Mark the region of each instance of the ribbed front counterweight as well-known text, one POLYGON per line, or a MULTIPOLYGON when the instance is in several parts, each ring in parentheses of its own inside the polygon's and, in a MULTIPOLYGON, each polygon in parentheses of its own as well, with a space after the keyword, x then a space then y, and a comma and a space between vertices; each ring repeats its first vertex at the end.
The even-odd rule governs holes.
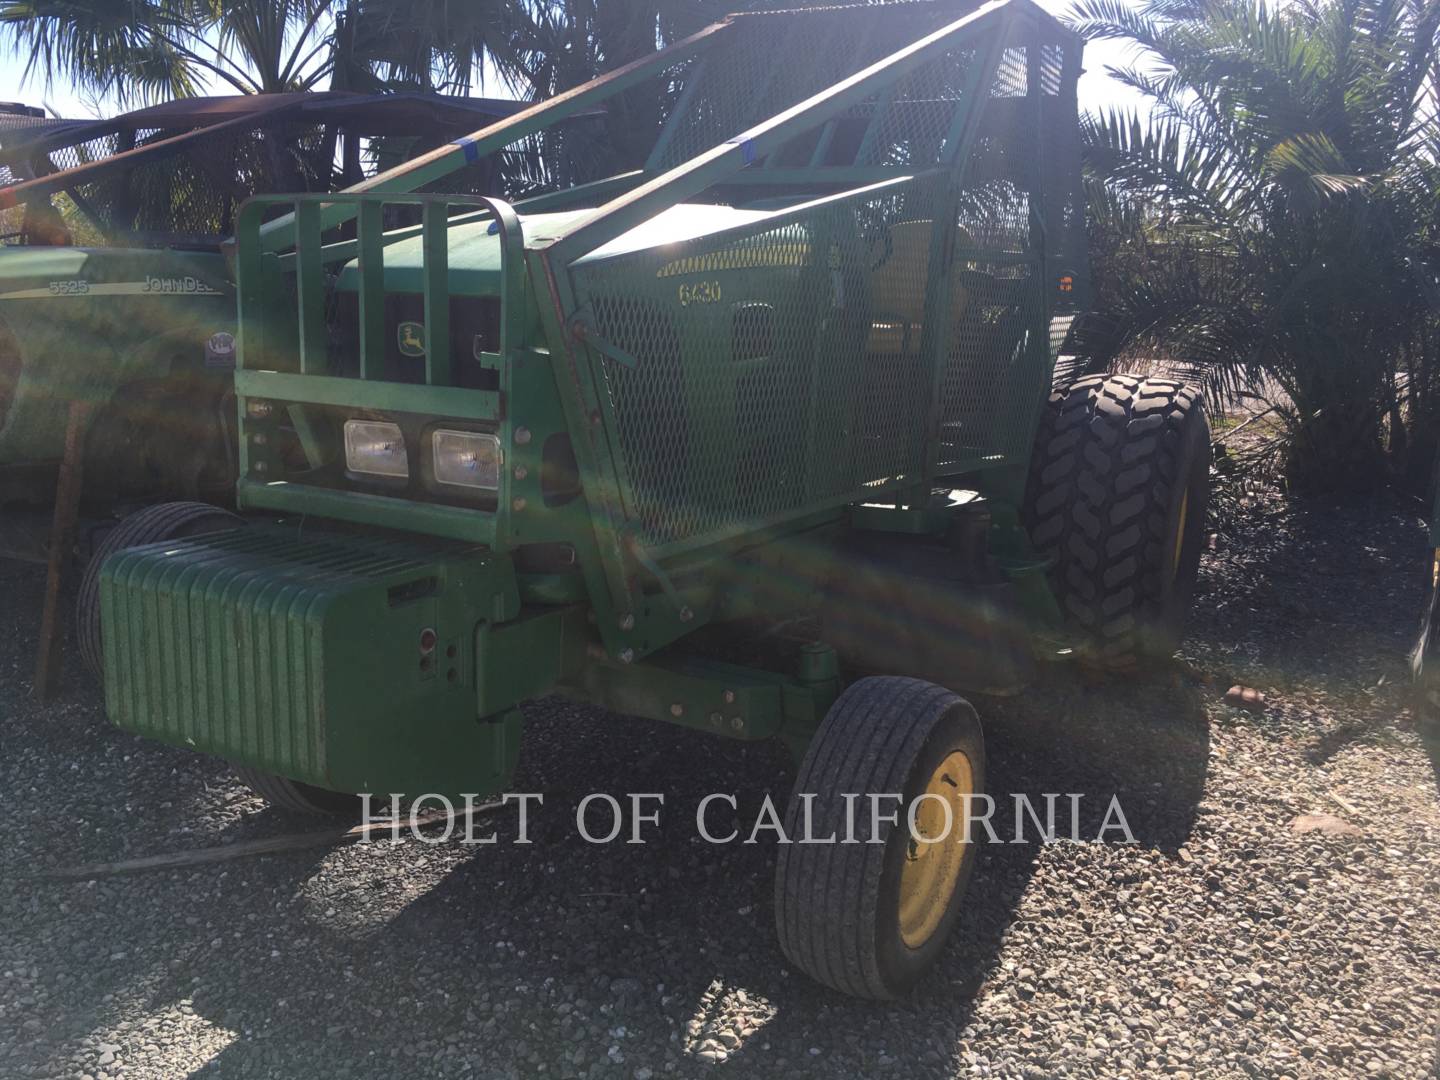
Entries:
POLYGON ((476 624, 511 606, 513 576, 497 572, 493 556, 472 547, 403 548, 368 538, 268 526, 134 548, 113 555, 103 568, 101 589, 107 708, 120 727, 336 790, 442 790, 452 779, 454 750, 475 743, 473 644, 476 624))

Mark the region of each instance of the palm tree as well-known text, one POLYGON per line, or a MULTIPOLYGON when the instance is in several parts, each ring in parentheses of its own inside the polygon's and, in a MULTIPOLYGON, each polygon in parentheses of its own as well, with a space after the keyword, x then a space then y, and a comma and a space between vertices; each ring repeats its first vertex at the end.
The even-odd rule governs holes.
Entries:
MULTIPOLYGON (((511 92, 528 100, 543 100, 679 40, 746 3, 738 0, 524 0, 517 6, 524 14, 512 22, 505 50, 495 52, 511 92)), ((675 97, 679 83, 661 76, 608 102, 602 124, 548 133, 544 145, 532 148, 539 181, 548 185, 585 182, 641 165, 675 97)))
MULTIPOLYGON (((328 88, 366 91, 407 88, 465 93, 474 88, 539 101, 662 47, 723 15, 735 0, 479 0, 195 0, 0 0, 0 36, 26 58, 26 73, 61 80, 121 102, 193 95, 214 84, 242 94, 328 88)), ((597 122, 545 133, 507 152, 501 165, 505 190, 513 195, 595 179, 639 164, 678 89, 676 82, 659 79, 621 95, 597 122)), ((371 146, 377 161, 407 156, 414 140, 391 138, 371 146)))
POLYGON ((1096 254, 1097 313, 1077 339, 1088 363, 1100 368, 1129 353, 1156 352, 1183 360, 1221 396, 1246 387, 1268 393, 1282 426, 1286 473, 1298 487, 1353 488, 1373 484, 1385 465, 1387 428, 1392 452, 1404 448, 1407 432, 1440 430, 1440 356, 1435 352, 1440 275, 1437 31, 1440 3, 1430 0, 1146 0, 1134 9, 1117 0, 1078 0, 1072 24, 1087 37, 1117 39, 1133 46, 1135 62, 1110 72, 1149 99, 1150 113, 1116 110, 1085 118, 1084 129, 1096 254))
POLYGON ((0 0, 0 38, 8 37, 13 50, 25 56, 26 75, 61 80, 120 103, 190 96, 209 84, 240 93, 267 93, 320 88, 371 90, 389 86, 466 91, 481 78, 489 44, 505 35, 511 6, 502 0, 477 0, 460 6, 443 0, 0 0))

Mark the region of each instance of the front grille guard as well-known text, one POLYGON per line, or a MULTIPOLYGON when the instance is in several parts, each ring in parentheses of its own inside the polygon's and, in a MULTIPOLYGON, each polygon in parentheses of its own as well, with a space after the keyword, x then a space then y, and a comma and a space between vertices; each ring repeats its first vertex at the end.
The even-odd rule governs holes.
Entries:
POLYGON ((241 507, 310 513, 400 529, 419 529, 438 536, 492 544, 505 535, 506 495, 504 472, 495 511, 411 501, 379 494, 326 490, 282 479, 283 467, 264 425, 278 411, 290 420, 307 459, 318 464, 322 451, 306 411, 307 406, 415 414, 493 424, 508 447, 511 433, 501 391, 460 388, 449 347, 426 348, 424 383, 402 384, 382 380, 388 335, 385 317, 385 248, 419 236, 423 250, 421 293, 427 342, 449 343, 449 247, 452 227, 459 223, 490 220, 501 245, 499 351, 479 355, 479 361, 503 371, 502 356, 520 344, 524 308, 524 242, 520 218, 506 201, 491 197, 377 192, 256 197, 243 204, 238 220, 236 253, 238 324, 236 391, 244 434, 237 496, 241 507), (335 376, 329 368, 329 292, 339 268, 353 260, 358 276, 358 377, 335 376), (287 211, 293 224, 293 249, 282 256, 262 249, 261 233, 276 210, 287 211), (354 238, 326 242, 325 212, 336 208, 354 222, 354 238), (396 208, 418 211, 419 225, 386 229, 386 211, 396 208))

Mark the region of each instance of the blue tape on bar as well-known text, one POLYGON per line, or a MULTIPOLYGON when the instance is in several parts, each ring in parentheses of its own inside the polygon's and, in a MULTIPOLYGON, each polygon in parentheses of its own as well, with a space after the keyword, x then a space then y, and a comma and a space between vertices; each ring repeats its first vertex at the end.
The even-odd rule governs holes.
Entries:
POLYGON ((466 162, 472 164, 479 160, 479 153, 476 145, 477 141, 474 137, 464 137, 452 141, 452 145, 458 146, 462 148, 466 162))
POLYGON ((741 136, 727 141, 727 145, 738 145, 741 150, 743 160, 746 165, 753 163, 756 159, 756 154, 753 140, 748 137, 741 136))

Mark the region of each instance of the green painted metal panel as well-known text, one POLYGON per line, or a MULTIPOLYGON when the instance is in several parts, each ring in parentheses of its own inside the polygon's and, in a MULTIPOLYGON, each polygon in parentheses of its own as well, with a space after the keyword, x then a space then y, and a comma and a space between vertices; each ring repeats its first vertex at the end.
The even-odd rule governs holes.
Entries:
POLYGON ((399 543, 279 527, 254 527, 198 539, 129 549, 107 560, 102 579, 108 709, 121 727, 334 790, 424 792, 494 791, 503 786, 514 763, 495 746, 496 728, 476 721, 476 672, 470 649, 481 621, 513 619, 520 605, 510 561, 473 547, 399 543), (425 653, 420 644, 424 630, 434 631, 437 647, 425 653))
POLYGON ((301 515, 312 514, 320 517, 478 543, 494 544, 497 533, 496 516, 492 513, 460 506, 418 502, 359 491, 342 491, 283 481, 264 482, 242 479, 237 486, 237 504, 243 508, 301 515))
POLYGON ((141 379, 165 377, 175 366, 204 371, 206 340, 216 332, 235 330, 234 296, 223 257, 213 254, 153 250, 0 247, 0 349, 7 354, 0 363, 0 465, 58 459, 62 454, 68 404, 72 401, 107 402, 121 385, 141 379))
POLYGON ((358 410, 376 409, 486 421, 497 420, 501 413, 501 396, 495 391, 454 389, 421 385, 375 383, 335 376, 313 376, 282 372, 242 370, 235 374, 237 392, 243 396, 291 402, 350 407, 358 410))

